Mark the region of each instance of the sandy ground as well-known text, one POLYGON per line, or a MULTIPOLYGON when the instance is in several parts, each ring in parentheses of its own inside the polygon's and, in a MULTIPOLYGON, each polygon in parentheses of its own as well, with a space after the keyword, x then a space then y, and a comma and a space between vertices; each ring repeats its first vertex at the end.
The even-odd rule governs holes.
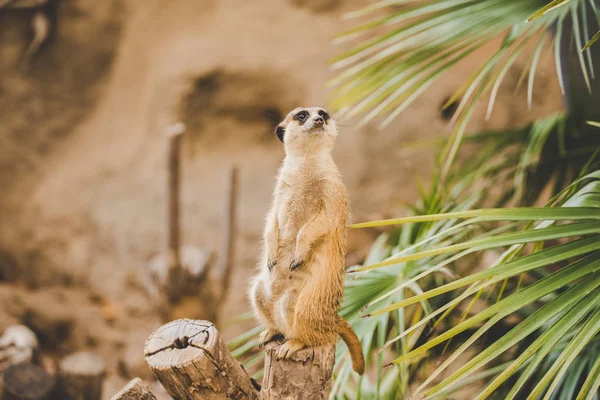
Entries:
MULTIPOLYGON (((183 242, 212 251, 218 250, 225 174, 231 163, 240 166, 239 234, 236 240, 237 256, 230 295, 221 310, 223 321, 249 309, 244 294, 256 260, 264 214, 268 207, 275 174, 284 150, 271 131, 276 121, 297 105, 327 105, 326 81, 333 76, 326 62, 340 50, 331 45, 333 36, 351 25, 338 17, 368 0, 328 1, 139 0, 119 1, 72 0, 59 2, 54 9, 58 28, 29 75, 18 71, 18 58, 29 39, 28 24, 30 11, 0 13, 0 183, 0 267, 14 272, 13 283, 0 283, 4 314, 0 327, 25 317, 13 304, 27 303, 39 313, 59 313, 66 308, 82 311, 70 314, 71 332, 45 344, 52 355, 80 349, 94 349, 108 360, 111 378, 107 384, 107 398, 133 374, 144 374, 141 353, 144 338, 161 322, 136 282, 150 258, 164 251, 166 238, 166 142, 164 128, 180 120, 189 127, 184 139, 183 166, 183 242), (99 337, 88 339, 82 327, 90 325, 99 337)), ((349 189, 355 221, 402 214, 401 203, 416 199, 415 176, 428 177, 434 161, 431 149, 406 150, 406 143, 446 135, 449 129, 440 115, 440 105, 496 47, 493 43, 453 69, 382 132, 371 125, 357 130, 351 121, 342 123, 335 156, 349 189)), ((548 56, 537 77, 533 111, 527 111, 524 93, 512 94, 526 59, 516 63, 507 77, 491 122, 485 122, 480 109, 469 129, 476 130, 519 125, 560 108, 560 98, 553 71, 552 58, 548 56)), ((353 232, 350 247, 354 259, 360 259, 373 237, 371 233, 353 232)), ((244 329, 247 324, 223 329, 227 339, 244 329)))

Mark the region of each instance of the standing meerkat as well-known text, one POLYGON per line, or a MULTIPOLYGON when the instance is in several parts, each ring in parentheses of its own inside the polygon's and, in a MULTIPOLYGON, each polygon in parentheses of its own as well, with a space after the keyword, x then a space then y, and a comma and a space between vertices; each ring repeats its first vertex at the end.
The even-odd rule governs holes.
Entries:
POLYGON ((264 234, 264 249, 260 266, 260 271, 251 284, 250 296, 256 316, 268 327, 260 336, 259 346, 263 345, 278 335, 283 335, 286 340, 278 352, 277 358, 288 358, 302 348, 334 344, 340 335, 349 348, 354 371, 362 375, 365 365, 360 342, 351 327, 338 313, 343 295, 347 233, 346 223, 349 217, 349 203, 346 189, 331 154, 337 134, 336 124, 326 111, 318 107, 298 108, 289 113, 276 129, 277 138, 285 144, 286 157, 279 171, 272 206, 267 216, 264 234))

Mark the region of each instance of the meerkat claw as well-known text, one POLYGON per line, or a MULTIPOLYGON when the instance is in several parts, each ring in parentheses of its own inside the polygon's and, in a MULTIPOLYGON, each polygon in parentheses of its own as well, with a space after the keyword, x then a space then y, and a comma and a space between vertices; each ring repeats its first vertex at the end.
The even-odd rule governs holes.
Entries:
POLYGON ((299 268, 304 264, 304 260, 298 260, 296 261, 292 261, 290 268, 291 271, 294 271, 299 268))
POLYGON ((284 359, 289 359, 297 352, 305 347, 304 343, 294 340, 290 340, 282 344, 277 355, 277 360, 284 359))
POLYGON ((268 343, 274 340, 279 336, 281 335, 280 333, 275 330, 271 329, 266 329, 260 334, 258 346, 260 348, 267 344, 268 343))

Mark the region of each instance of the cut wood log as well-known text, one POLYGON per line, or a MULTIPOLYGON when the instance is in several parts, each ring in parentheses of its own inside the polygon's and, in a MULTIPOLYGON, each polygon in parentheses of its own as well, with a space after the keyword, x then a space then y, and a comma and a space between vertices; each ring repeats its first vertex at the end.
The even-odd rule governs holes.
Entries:
POLYGON ((39 362, 39 344, 34 332, 24 325, 11 325, 5 329, 4 333, 0 338, 0 374, 11 365, 29 362, 36 364, 39 362))
POLYGON ((135 378, 128 383, 123 389, 113 396, 111 400, 157 400, 156 396, 152 393, 147 385, 139 378, 135 378))
POLYGON ((260 395, 260 400, 289 400, 306 399, 327 400, 331 391, 333 370, 335 359, 335 345, 304 349, 297 352, 288 360, 277 360, 276 356, 282 342, 271 342, 265 346, 266 353, 262 389, 260 395))
POLYGON ((105 374, 105 363, 100 357, 92 353, 84 352, 78 352, 70 355, 61 360, 59 364, 59 371, 60 389, 63 400, 100 400, 102 392, 102 385, 105 374))
POLYGON ((54 378, 45 372, 41 367, 28 363, 11 365, 2 375, 3 387, 3 400, 50 400, 52 397, 52 393, 55 386, 55 382, 54 378))
POLYGON ((181 319, 164 325, 152 334, 146 342, 144 351, 146 360, 150 368, 169 394, 176 399, 194 400, 199 399, 207 400, 224 399, 258 399, 258 391, 256 385, 243 368, 233 357, 226 347, 214 325, 208 321, 181 319))

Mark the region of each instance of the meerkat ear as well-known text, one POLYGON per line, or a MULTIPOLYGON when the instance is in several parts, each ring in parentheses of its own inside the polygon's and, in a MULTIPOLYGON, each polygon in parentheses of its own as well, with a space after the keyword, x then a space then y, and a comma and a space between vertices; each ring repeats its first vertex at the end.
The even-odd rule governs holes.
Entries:
POLYGON ((279 140, 282 142, 284 141, 285 128, 281 126, 277 126, 275 132, 279 140))

